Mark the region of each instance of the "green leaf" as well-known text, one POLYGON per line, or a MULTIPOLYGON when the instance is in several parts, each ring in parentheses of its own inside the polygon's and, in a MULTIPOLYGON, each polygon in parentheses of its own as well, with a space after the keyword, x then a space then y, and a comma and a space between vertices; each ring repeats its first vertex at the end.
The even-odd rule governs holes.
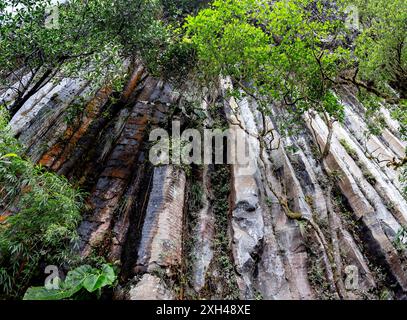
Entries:
POLYGON ((22 300, 60 300, 72 297, 76 293, 82 289, 81 283, 79 283, 74 286, 63 289, 53 290, 49 290, 44 287, 32 287, 27 290, 22 300))
POLYGON ((24 300, 58 300, 70 298, 82 289, 84 289, 91 293, 96 292, 99 297, 100 295, 100 290, 104 287, 111 285, 115 282, 117 277, 113 267, 108 264, 103 264, 101 270, 99 270, 88 265, 81 266, 71 271, 69 271, 64 281, 61 281, 60 285, 60 289, 49 290, 44 287, 35 287, 29 288, 24 296, 24 300))
POLYGON ((102 270, 108 281, 110 285, 111 284, 115 281, 117 277, 115 272, 112 266, 108 264, 104 264, 102 267, 102 270))
POLYGON ((0 159, 11 158, 18 158, 19 156, 17 154, 13 153, 7 153, 9 154, 5 154, 5 155, 0 157, 0 159))
POLYGON ((83 287, 89 292, 93 292, 98 289, 98 285, 100 284, 100 276, 92 274, 91 274, 87 276, 83 282, 83 287))

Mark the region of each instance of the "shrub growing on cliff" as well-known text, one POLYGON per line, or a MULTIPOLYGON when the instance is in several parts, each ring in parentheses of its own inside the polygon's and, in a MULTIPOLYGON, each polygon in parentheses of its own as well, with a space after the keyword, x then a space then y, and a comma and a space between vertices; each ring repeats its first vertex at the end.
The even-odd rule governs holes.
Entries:
POLYGON ((44 273, 39 266, 40 264, 69 263, 72 258, 72 250, 78 238, 76 231, 80 217, 80 211, 82 200, 82 195, 80 191, 72 187, 66 179, 45 171, 21 156, 22 150, 17 140, 13 138, 6 126, 7 121, 5 115, 4 109, 1 109, 0 120, 0 292, 12 296, 21 294, 34 276, 44 273))

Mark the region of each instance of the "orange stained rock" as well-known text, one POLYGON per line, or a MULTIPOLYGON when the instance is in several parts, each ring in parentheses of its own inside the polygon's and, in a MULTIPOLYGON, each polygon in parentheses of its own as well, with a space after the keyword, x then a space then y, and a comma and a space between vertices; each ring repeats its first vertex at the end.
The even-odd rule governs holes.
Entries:
POLYGON ((40 160, 40 164, 51 168, 52 170, 57 171, 71 154, 80 139, 86 132, 92 122, 100 112, 102 107, 107 101, 113 90, 110 86, 100 89, 96 95, 87 105, 84 111, 84 115, 79 127, 75 132, 72 127, 68 127, 65 131, 63 141, 69 140, 67 144, 63 148, 63 143, 58 143, 51 148, 40 160))
POLYGON ((45 167, 50 168, 62 150, 62 148, 61 143, 57 143, 48 150, 42 157, 39 162, 40 165, 45 167))
POLYGON ((0 213, 0 224, 1 224, 5 225, 8 217, 12 214, 10 213, 12 212, 6 211, 2 213, 0 213))
POLYGON ((129 81, 126 86, 124 91, 122 95, 122 99, 123 101, 127 101, 130 97, 136 88, 144 72, 144 68, 142 66, 138 66, 133 72, 133 73, 129 81))
POLYGON ((63 142, 69 140, 74 132, 74 129, 70 126, 68 126, 63 135, 62 142, 58 142, 49 149, 42 157, 39 161, 39 164, 48 168, 50 168, 63 150, 64 146, 63 142))

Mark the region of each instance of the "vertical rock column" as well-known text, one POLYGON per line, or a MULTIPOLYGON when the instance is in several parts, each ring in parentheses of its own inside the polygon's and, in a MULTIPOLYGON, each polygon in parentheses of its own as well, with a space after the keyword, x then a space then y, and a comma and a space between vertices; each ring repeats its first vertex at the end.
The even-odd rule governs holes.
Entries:
POLYGON ((210 174, 208 166, 205 165, 203 172, 202 189, 203 187, 202 202, 202 207, 199 211, 195 213, 197 221, 193 235, 195 239, 194 247, 192 248, 193 266, 193 272, 192 283, 195 291, 198 293, 204 288, 208 271, 214 255, 213 248, 213 244, 215 232, 214 227, 214 219, 212 200, 213 196, 209 188, 210 180, 210 174))
MULTIPOLYGON (((202 192, 200 201, 201 207, 197 212, 189 212, 189 214, 194 216, 195 223, 191 236, 194 237, 193 246, 190 253, 190 258, 192 261, 192 277, 191 282, 194 290, 199 295, 206 284, 208 278, 207 276, 209 272, 215 272, 210 270, 210 267, 213 260, 214 254, 215 220, 213 204, 214 198, 211 187, 211 173, 213 168, 207 164, 203 164, 203 168, 200 176, 201 180, 195 182, 202 184, 202 192)), ((204 127, 212 127, 213 121, 208 111, 208 104, 205 99, 202 103, 202 108, 206 114, 206 118, 204 121, 204 127)))
MULTIPOLYGON (((150 119, 152 110, 151 106, 141 102, 137 102, 131 111, 124 126, 116 144, 109 155, 105 163, 105 167, 98 180, 90 198, 90 203, 92 207, 92 212, 85 219, 79 229, 82 241, 81 250, 83 256, 88 256, 93 248, 98 247, 100 249, 107 248, 110 244, 109 234, 113 220, 113 215, 130 181, 136 170, 139 149, 146 134, 146 130, 150 119)), ((148 98, 151 94, 156 86, 157 82, 152 80, 146 85, 142 94, 148 98)))
MULTIPOLYGON (((239 163, 232 164, 231 201, 232 215, 231 219, 232 237, 232 249, 238 275, 237 281, 241 292, 241 299, 253 299, 255 293, 253 289, 254 274, 257 262, 255 259, 261 249, 264 236, 264 229, 263 214, 259 196, 260 194, 256 179, 256 175, 258 172, 257 160, 257 155, 253 155, 247 164, 239 163)), ((230 98, 225 104, 225 111, 229 126, 231 138, 227 143, 231 144, 229 152, 229 160, 236 159, 237 152, 241 151, 243 146, 236 146, 238 132, 247 131, 244 121, 241 116, 239 107, 234 98, 230 98)), ((258 143, 254 137, 246 135, 251 148, 255 150, 258 143)), ((232 85, 227 79, 222 85, 224 92, 232 85)), ((238 141, 238 143, 247 143, 244 141, 238 141)))
POLYGON ((137 271, 145 273, 139 283, 130 290, 130 300, 158 299, 166 299, 174 297, 172 292, 167 289, 164 280, 157 275, 170 275, 178 272, 182 258, 182 254, 184 202, 186 179, 185 173, 180 169, 172 165, 165 165, 154 168, 153 184, 147 208, 143 226, 141 239, 138 250, 137 271))
POLYGON ((260 173, 258 180, 260 181, 267 214, 264 219, 273 231, 273 236, 268 236, 269 242, 268 251, 274 242, 282 266, 277 268, 280 263, 274 265, 264 253, 261 258, 269 265, 261 264, 267 269, 260 269, 264 272, 258 280, 260 285, 265 291, 265 296, 278 299, 311 299, 315 296, 308 280, 307 257, 306 249, 298 222, 287 215, 287 210, 301 215, 302 219, 312 220, 311 210, 305 199, 304 192, 291 163, 284 149, 284 143, 270 117, 262 116, 257 109, 257 103, 251 99, 246 99, 240 103, 242 114, 246 116, 246 123, 252 123, 252 130, 258 135, 262 132, 270 132, 271 129, 273 134, 258 138, 263 140, 265 149, 258 151, 264 153, 259 161, 260 173), (265 285, 270 282, 267 278, 268 269, 274 273, 275 279, 279 279, 279 287, 275 286, 272 292, 269 285, 265 285), (280 275, 284 272, 284 278, 280 275))
POLYGON ((112 90, 109 86, 98 91, 94 98, 86 104, 84 111, 77 124, 72 124, 68 126, 63 135, 62 138, 43 155, 39 162, 40 164, 49 168, 57 172, 61 167, 69 158, 74 151, 79 141, 88 130, 91 125, 100 114, 108 100, 112 90))

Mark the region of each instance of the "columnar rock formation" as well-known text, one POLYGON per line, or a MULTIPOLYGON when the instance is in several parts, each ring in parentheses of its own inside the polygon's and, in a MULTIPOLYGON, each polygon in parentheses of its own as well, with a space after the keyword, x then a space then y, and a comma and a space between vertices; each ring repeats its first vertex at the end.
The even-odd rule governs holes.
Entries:
MULTIPOLYGON (((271 116, 263 117, 257 110, 256 102, 249 97, 240 101, 222 98, 222 88, 208 99, 199 101, 206 119, 197 125, 182 116, 183 100, 191 92, 176 92, 169 84, 149 76, 142 66, 135 66, 122 93, 115 93, 108 86, 95 92, 86 81, 66 79, 48 84, 26 102, 9 124, 26 148, 28 156, 45 167, 67 177, 88 191, 87 208, 79 229, 81 239, 80 250, 81 256, 100 255, 121 265, 120 284, 126 293, 117 297, 135 299, 241 298, 246 299, 322 299, 407 298, 407 252, 402 252, 394 244, 398 232, 407 222, 407 203, 402 194, 398 171, 386 165, 386 160, 404 156, 406 143, 399 138, 397 122, 383 109, 386 127, 378 136, 366 135, 367 125, 364 119, 364 108, 348 87, 338 94, 338 99, 345 105, 345 123, 335 123, 329 155, 322 161, 318 150, 324 149, 328 135, 327 123, 316 113, 310 112, 304 116, 300 132, 289 136, 280 125, 280 120, 287 116, 283 108, 275 105, 271 116), (250 174, 238 165, 171 165, 153 166, 148 160, 149 132, 156 127, 169 129, 174 116, 180 116, 183 127, 214 128, 219 123, 246 131, 254 155, 249 164, 250 174), (219 171, 227 176, 226 183, 220 178, 219 171), (268 130, 274 135, 259 137, 268 130), (222 201, 220 189, 226 195, 222 201)), ((13 101, 11 90, 2 94, 1 100, 13 101)))

